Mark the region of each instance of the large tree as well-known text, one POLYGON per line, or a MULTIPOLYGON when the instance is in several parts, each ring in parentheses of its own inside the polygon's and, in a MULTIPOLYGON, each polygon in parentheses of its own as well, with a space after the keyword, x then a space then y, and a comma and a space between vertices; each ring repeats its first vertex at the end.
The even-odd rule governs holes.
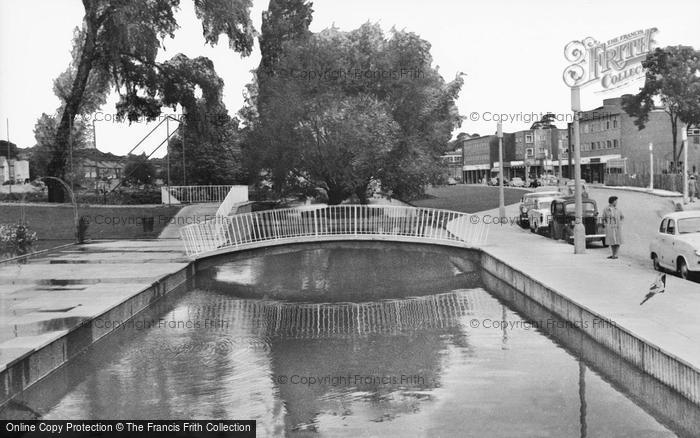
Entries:
POLYGON ((245 179, 243 175, 241 151, 241 136, 238 126, 238 121, 229 116, 223 104, 220 103, 218 111, 214 113, 209 113, 201 120, 188 116, 185 124, 181 126, 169 145, 170 167, 171 182, 176 184, 201 185, 213 185, 242 183, 245 179))
MULTIPOLYGON (((133 121, 142 117, 153 121, 160 113, 161 107, 181 104, 191 113, 197 110, 195 93, 198 88, 206 101, 218 102, 223 83, 216 75, 211 61, 202 57, 191 59, 181 54, 165 62, 156 62, 156 57, 165 37, 173 37, 178 26, 175 16, 180 0, 133 1, 129 0, 82 0, 85 11, 82 26, 75 32, 71 62, 68 69, 57 79, 54 87, 62 102, 53 155, 48 169, 50 175, 62 178, 65 172, 70 130, 76 115, 93 111, 104 103, 105 97, 111 89, 119 92, 118 113, 133 121)), ((245 56, 251 52, 255 32, 249 14, 252 0, 194 0, 195 12, 201 22, 204 41, 215 46, 222 34, 228 37, 229 47, 245 56)), ((61 202, 64 193, 56 183, 49 184, 49 201, 61 202)))
POLYGON ((326 191, 329 204, 338 204, 353 194, 357 195, 361 203, 366 203, 368 186, 372 180, 380 177, 385 168, 389 153, 397 142, 398 127, 385 105, 372 96, 362 95, 350 97, 330 95, 311 98, 304 105, 310 108, 299 122, 295 132, 297 139, 291 143, 298 147, 299 165, 294 169, 300 177, 307 177, 313 183, 326 191))
POLYGON ((645 85, 637 95, 624 95, 622 103, 624 109, 630 116, 635 117, 635 123, 641 131, 649 119, 649 113, 656 108, 655 99, 660 101, 662 107, 670 118, 673 153, 673 168, 678 170, 678 164, 682 150, 677 148, 677 137, 679 124, 691 125, 700 123, 700 52, 688 46, 671 46, 664 48, 658 48, 648 55, 642 64, 646 71, 645 85))
MULTIPOLYGON (((52 159, 57 154, 61 152, 57 150, 56 138, 58 126, 58 120, 56 115, 43 114, 38 118, 34 128, 34 133, 36 145, 32 152, 30 163, 30 173, 33 178, 41 177, 49 175, 48 169, 52 159)), ((92 131, 82 118, 76 118, 74 123, 71 127, 69 139, 69 152, 84 149, 90 147, 93 143, 92 131)), ((64 170, 64 175, 69 181, 75 179, 76 175, 66 175, 64 170)), ((71 168, 70 163, 66 163, 69 170, 71 168)))
POLYGON ((130 183, 139 184, 152 184, 156 175, 156 171, 153 163, 149 161, 144 152, 141 155, 129 154, 126 159, 124 170, 124 179, 130 183))
MULTIPOLYGON (((352 124, 357 116, 349 117, 347 111, 354 97, 372 99, 377 105, 359 105, 356 110, 379 116, 379 104, 388 118, 377 117, 378 125, 369 125, 367 129, 391 131, 390 126, 396 125, 396 135, 386 135, 387 141, 381 143, 392 147, 382 153, 382 166, 373 173, 373 177, 381 180, 383 187, 403 198, 409 198, 421 192, 426 184, 439 173, 439 157, 447 149, 453 128, 462 121, 454 104, 462 84, 460 75, 447 84, 433 66, 429 43, 411 32, 392 30, 391 37, 387 39, 379 26, 368 23, 347 33, 331 28, 305 38, 284 42, 282 53, 276 61, 275 67, 278 74, 264 77, 264 88, 258 71, 258 87, 251 88, 256 94, 257 111, 247 113, 256 115, 255 128, 250 138, 249 155, 272 180, 280 193, 290 181, 290 175, 300 172, 313 176, 299 151, 305 149, 309 142, 298 135, 299 126, 311 120, 320 125, 315 131, 330 130, 336 119, 343 119, 352 124), (311 103, 330 97, 325 109, 311 103)), ((319 186, 328 186, 327 180, 315 181, 319 186)), ((364 147, 378 147, 365 141, 364 147)), ((354 134, 361 138, 364 132, 358 131, 354 134)), ((345 181, 337 186, 347 187, 345 181)), ((341 171, 336 178, 345 176, 341 171)))

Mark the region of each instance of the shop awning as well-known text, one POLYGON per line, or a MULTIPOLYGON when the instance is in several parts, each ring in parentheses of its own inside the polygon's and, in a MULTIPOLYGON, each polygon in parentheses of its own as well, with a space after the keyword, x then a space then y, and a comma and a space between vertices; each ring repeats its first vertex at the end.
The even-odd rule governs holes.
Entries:
POLYGON ((483 170, 489 170, 491 165, 487 164, 479 164, 477 165, 464 165, 463 167, 463 171, 483 170))

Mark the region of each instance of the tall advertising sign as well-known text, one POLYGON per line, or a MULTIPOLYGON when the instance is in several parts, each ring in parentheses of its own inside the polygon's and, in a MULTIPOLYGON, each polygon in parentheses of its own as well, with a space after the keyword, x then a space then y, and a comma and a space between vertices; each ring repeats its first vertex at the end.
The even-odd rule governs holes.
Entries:
POLYGON ((568 87, 582 87, 594 85, 599 85, 603 92, 615 90, 625 86, 644 77, 645 73, 641 63, 655 47, 654 35, 658 32, 657 28, 651 28, 622 35, 601 43, 590 37, 580 40, 572 41, 565 46, 564 54, 567 61, 572 63, 563 71, 563 80, 568 87))
POLYGON ((575 164, 575 202, 574 250, 576 255, 585 253, 585 231, 582 221, 582 200, 580 138, 579 120, 581 108, 580 88, 584 87, 597 86, 602 93, 619 89, 645 77, 642 62, 654 48, 655 42, 653 38, 657 31, 656 27, 622 35, 601 43, 590 37, 579 40, 572 41, 565 46, 564 54, 569 64, 563 72, 563 81, 571 90, 571 106, 573 113, 573 148, 575 164))

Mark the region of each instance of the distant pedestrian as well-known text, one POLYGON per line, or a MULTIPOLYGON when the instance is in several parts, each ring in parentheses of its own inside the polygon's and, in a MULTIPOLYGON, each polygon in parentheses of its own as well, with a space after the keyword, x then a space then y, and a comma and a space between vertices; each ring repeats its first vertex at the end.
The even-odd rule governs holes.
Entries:
POLYGON ((691 174, 688 179, 688 193, 690 202, 695 202, 694 199, 696 197, 697 189, 697 182, 695 174, 691 174))
POLYGON ((605 226, 605 231, 606 235, 605 239, 605 243, 611 246, 612 254, 608 259, 617 259, 619 248, 622 243, 622 237, 621 232, 622 230, 621 223, 624 217, 620 209, 617 208, 617 203, 618 197, 612 195, 609 199, 609 205, 605 207, 603 214, 603 219, 605 226))

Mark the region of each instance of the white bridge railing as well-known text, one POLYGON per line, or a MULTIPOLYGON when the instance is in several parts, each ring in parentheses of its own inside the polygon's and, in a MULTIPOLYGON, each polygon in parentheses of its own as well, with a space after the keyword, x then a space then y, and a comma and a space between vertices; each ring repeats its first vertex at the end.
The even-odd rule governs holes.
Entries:
POLYGON ((234 185, 208 185, 206 186, 165 186, 161 188, 161 202, 165 204, 196 203, 222 203, 233 186, 234 185))
POLYGON ((477 246, 486 243, 488 227, 475 215, 451 211, 402 206, 364 205, 340 205, 333 206, 289 208, 218 217, 211 220, 182 227, 180 232, 188 256, 195 257, 215 252, 260 246, 264 246, 264 242, 284 240, 296 241, 331 240, 336 237, 340 239, 365 239, 370 240, 374 237, 385 240, 410 241, 420 241, 449 244, 455 246, 477 246))

